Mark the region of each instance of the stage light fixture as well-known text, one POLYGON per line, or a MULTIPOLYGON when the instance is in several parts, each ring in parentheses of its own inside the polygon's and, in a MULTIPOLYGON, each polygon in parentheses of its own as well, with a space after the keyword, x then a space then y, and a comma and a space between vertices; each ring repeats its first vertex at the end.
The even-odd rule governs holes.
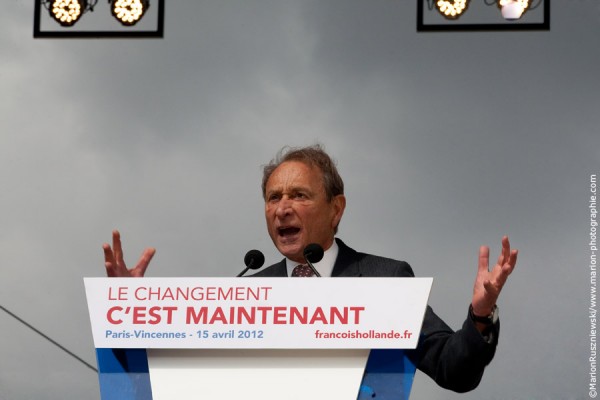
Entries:
POLYGON ((436 31, 495 31, 550 30, 550 0, 417 0, 417 32, 436 31), (467 17, 462 16, 469 13, 467 17))
POLYGON ((503 18, 507 20, 512 21, 520 19, 530 6, 529 0, 498 0, 497 4, 501 11, 503 18))
POLYGON ((164 16, 165 0, 153 0, 151 5, 155 6, 147 13, 151 0, 106 0, 102 2, 110 8, 100 14, 83 16, 88 11, 94 11, 99 0, 34 0, 34 9, 33 38, 40 38, 128 38, 132 37, 143 38, 164 38, 164 16), (141 25, 137 22, 142 18, 147 18, 141 25), (117 24, 113 17, 121 22, 117 24), (78 23, 83 18, 84 22, 78 23))
POLYGON ((470 0, 455 0, 451 1, 445 0, 438 0, 436 3, 436 8, 445 18, 453 20, 459 18, 460 16, 467 8, 470 0))
POLYGON ((133 26, 142 18, 149 6, 149 0, 112 0, 111 5, 111 12, 114 17, 125 26, 133 26))
POLYGON ((69 27, 76 23, 84 12, 86 12, 88 8, 88 4, 87 0, 51 0, 46 3, 51 17, 62 26, 69 27))

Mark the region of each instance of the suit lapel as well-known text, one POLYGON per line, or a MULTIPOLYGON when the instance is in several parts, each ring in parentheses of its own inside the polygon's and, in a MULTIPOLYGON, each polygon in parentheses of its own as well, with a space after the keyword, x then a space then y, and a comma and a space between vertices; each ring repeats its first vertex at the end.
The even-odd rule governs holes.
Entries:
POLYGON ((279 277, 287 277, 287 268, 286 261, 284 258, 283 260, 273 266, 270 276, 279 277))
POLYGON ((332 271, 332 277, 357 277, 361 276, 359 258, 357 252, 344 244, 342 240, 335 238, 339 248, 338 255, 332 271))

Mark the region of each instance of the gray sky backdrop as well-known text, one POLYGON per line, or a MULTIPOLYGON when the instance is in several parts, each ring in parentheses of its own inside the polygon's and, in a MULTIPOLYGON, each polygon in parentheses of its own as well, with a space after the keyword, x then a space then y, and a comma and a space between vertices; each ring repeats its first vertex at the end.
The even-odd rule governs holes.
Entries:
MULTIPOLYGON (((0 19, 0 303, 94 365, 95 361, 82 277, 104 275, 101 245, 116 227, 122 231, 127 260, 132 264, 147 245, 158 249, 148 276, 232 276, 242 268, 246 250, 261 248, 270 264, 280 259, 266 233, 260 189, 260 168, 283 146, 322 143, 336 159, 346 184, 348 203, 338 236, 359 250, 409 261, 419 276, 435 276, 430 304, 451 326, 458 328, 467 314, 480 244, 492 245, 492 259, 497 257, 501 236, 507 233, 520 252, 518 265, 500 298, 502 329, 497 354, 476 391, 460 396, 439 389, 428 377, 418 372, 413 391, 413 399, 587 399, 589 343, 589 248, 589 175, 599 173, 600 3, 593 0, 553 1, 550 32, 416 33, 416 2, 403 0, 249 0, 167 1, 164 40, 32 40, 33 0, 5 0, 0 19)), ((5 314, 0 312, 0 399, 99 399, 97 375, 5 314)), ((94 13, 108 12, 103 0, 94 13)))

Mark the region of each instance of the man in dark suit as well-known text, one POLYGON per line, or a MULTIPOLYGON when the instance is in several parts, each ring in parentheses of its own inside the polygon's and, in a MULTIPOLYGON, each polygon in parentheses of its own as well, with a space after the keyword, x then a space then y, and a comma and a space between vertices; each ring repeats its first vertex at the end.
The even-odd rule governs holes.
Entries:
MULTIPOLYGON (((313 273, 305 265, 303 250, 308 244, 317 243, 325 250, 324 258, 315 266, 322 277, 357 277, 366 276, 413 277, 414 273, 409 265, 404 262, 357 252, 335 238, 345 207, 344 185, 335 165, 327 153, 319 145, 296 149, 284 148, 272 162, 264 167, 262 189, 265 202, 265 215, 269 234, 275 245, 285 259, 259 272, 254 276, 309 276, 313 273)), ((502 251, 495 266, 489 271, 489 248, 481 246, 479 256, 479 266, 475 281, 472 300, 462 329, 455 332, 449 327, 428 307, 426 313, 417 350, 409 352, 409 356, 418 368, 433 378, 440 386, 459 392, 471 390, 479 384, 485 367, 493 358, 498 340, 499 329, 496 302, 502 287, 516 264, 517 250, 511 250, 507 236, 502 239, 502 251)), ((116 230, 113 234, 113 247, 104 243, 105 263, 108 276, 142 276, 155 252, 153 248, 146 249, 135 267, 128 270, 124 262, 119 234, 116 230)))
MULTIPOLYGON (((303 252, 309 243, 319 243, 325 250, 324 259, 315 266, 322 276, 342 277, 379 276, 413 277, 414 273, 407 263, 357 252, 335 237, 346 204, 343 182, 331 158, 318 146, 296 149, 285 149, 269 164, 264 167, 262 189, 265 202, 265 213, 269 234, 276 247, 286 258, 260 272, 255 276, 293 276, 297 265, 305 264, 303 252)), ((480 381, 485 367, 494 356, 499 330, 496 302, 499 292, 516 262, 516 250, 511 251, 507 236, 503 240, 503 251, 497 264, 492 271, 488 272, 489 249, 483 247, 480 251, 480 263, 469 314, 461 329, 454 333, 428 306, 417 350, 408 354, 417 367, 430 376, 442 387, 462 392, 475 388, 480 381)))

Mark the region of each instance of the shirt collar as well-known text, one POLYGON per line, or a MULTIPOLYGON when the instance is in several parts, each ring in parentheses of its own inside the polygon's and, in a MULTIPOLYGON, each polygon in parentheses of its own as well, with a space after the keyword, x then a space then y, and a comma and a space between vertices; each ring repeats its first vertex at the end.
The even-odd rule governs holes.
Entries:
MULTIPOLYGON (((335 240, 334 240, 332 245, 329 249, 325 250, 322 260, 317 263, 313 263, 313 265, 321 275, 321 277, 331 277, 332 271, 339 252, 339 247, 335 240)), ((292 271, 299 263, 287 258, 286 259, 287 276, 291 276, 292 271)))

